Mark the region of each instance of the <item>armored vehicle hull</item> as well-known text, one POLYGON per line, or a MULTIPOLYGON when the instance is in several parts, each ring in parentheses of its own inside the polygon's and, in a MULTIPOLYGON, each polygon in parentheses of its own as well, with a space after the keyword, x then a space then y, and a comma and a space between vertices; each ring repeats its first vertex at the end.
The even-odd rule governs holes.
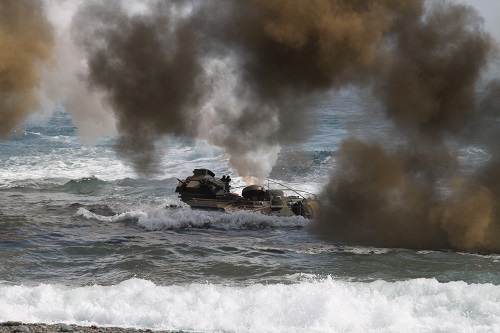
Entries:
POLYGON ((193 208, 200 209, 225 211, 226 212, 233 212, 243 210, 257 212, 267 215, 280 216, 301 216, 312 219, 318 217, 320 206, 318 200, 296 196, 285 196, 283 190, 270 190, 258 185, 251 185, 244 188, 241 195, 230 192, 230 177, 223 176, 222 178, 215 177, 214 173, 207 169, 194 169, 193 175, 179 181, 175 191, 178 193, 181 200, 193 208))

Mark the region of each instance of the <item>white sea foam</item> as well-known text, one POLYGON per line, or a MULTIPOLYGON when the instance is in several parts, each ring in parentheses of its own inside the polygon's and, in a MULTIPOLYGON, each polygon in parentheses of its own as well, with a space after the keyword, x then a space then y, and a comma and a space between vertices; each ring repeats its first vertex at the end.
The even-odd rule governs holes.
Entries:
POLYGON ((147 280, 132 279, 113 286, 101 286, 69 287, 57 285, 23 286, 0 285, 0 321, 12 320, 53 323, 59 322, 157 329, 233 332, 444 332, 500 332, 500 287, 490 284, 469 284, 462 282, 440 283, 433 279, 421 279, 397 282, 378 281, 370 283, 348 282, 328 278, 291 284, 256 285, 241 287, 206 284, 159 286, 147 280))
POLYGON ((141 211, 130 211, 119 214, 112 216, 105 216, 94 213, 82 207, 80 207, 75 214, 75 216, 79 216, 88 219, 92 219, 104 222, 118 222, 126 220, 135 219, 139 219, 148 215, 141 211))
POLYGON ((378 255, 385 254, 394 250, 386 248, 363 247, 359 246, 356 247, 352 246, 340 246, 337 244, 322 244, 315 243, 311 244, 303 244, 301 247, 299 244, 295 244, 292 248, 285 249, 292 252, 313 254, 328 253, 350 253, 358 255, 378 255))
POLYGON ((133 219, 137 219, 138 224, 148 230, 161 230, 194 227, 212 227, 226 230, 237 229, 247 229, 273 227, 303 227, 309 221, 300 216, 286 217, 269 216, 254 212, 240 211, 232 213, 228 213, 208 211, 203 211, 182 207, 175 209, 157 208, 129 211, 112 216, 103 216, 92 212, 81 206, 74 215, 76 216, 106 222, 118 222, 133 219))
POLYGON ((193 226, 194 227, 214 227, 228 230, 231 229, 240 229, 274 227, 303 227, 308 221, 299 216, 286 218, 273 216, 269 216, 253 212, 241 211, 230 213, 203 211, 186 208, 187 209, 174 209, 170 210, 160 209, 155 210, 140 218, 138 222, 140 225, 149 230, 157 230, 177 228, 193 226))
POLYGON ((470 253, 464 252, 457 252, 457 254, 468 256, 484 258, 494 260, 492 261, 498 262, 500 259, 500 254, 493 254, 495 253, 489 254, 470 253))
MULTIPOLYGON (((137 175, 131 166, 117 158, 115 151, 110 146, 81 146, 74 137, 60 136, 44 137, 47 142, 46 146, 30 150, 23 145, 19 144, 19 154, 0 159, 0 184, 5 186, 14 182, 30 180, 29 181, 60 178, 66 180, 93 176, 106 181, 112 181, 127 178, 136 178, 137 175), (62 147, 55 146, 51 149, 54 144, 62 145, 62 147)), ((157 173, 149 176, 158 179, 162 179, 174 177, 183 178, 189 175, 194 168, 206 167, 211 169, 218 174, 223 173, 228 174, 233 172, 227 166, 227 159, 219 149, 209 146, 203 142, 196 142, 194 147, 187 148, 182 143, 173 142, 161 153, 165 156, 169 156, 161 164, 157 173)))
POLYGON ((41 180, 58 178, 65 179, 79 179, 83 177, 95 176, 100 179, 105 180, 109 180, 122 179, 126 177, 132 177, 135 175, 133 171, 121 161, 117 160, 113 152, 108 149, 102 149, 94 147, 82 147, 77 149, 69 148, 53 150, 49 152, 43 152, 30 155, 8 157, 0 167, 1 171, 0 179, 0 183, 8 184, 13 182, 41 180))

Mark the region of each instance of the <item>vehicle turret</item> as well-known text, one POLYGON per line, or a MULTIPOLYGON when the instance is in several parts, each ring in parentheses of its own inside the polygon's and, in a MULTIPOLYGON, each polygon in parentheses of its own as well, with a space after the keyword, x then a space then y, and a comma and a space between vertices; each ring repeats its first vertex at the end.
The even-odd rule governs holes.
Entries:
POLYGON ((194 169, 192 176, 188 176, 185 180, 180 180, 176 188, 175 192, 179 193, 182 201, 186 201, 195 198, 204 198, 213 199, 221 197, 230 192, 230 177, 216 178, 214 173, 210 170, 206 169, 194 169))

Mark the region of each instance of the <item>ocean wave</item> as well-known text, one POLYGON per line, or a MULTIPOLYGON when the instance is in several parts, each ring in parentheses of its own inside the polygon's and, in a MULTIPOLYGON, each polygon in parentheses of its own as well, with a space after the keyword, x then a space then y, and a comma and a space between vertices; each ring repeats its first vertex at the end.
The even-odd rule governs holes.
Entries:
POLYGON ((310 254, 333 253, 345 253, 357 255, 383 255, 392 252, 399 251, 403 251, 401 249, 378 248, 367 246, 346 246, 335 244, 307 243, 302 244, 293 244, 293 246, 285 246, 276 250, 284 250, 297 253, 310 254))
POLYGON ((318 179, 326 172, 331 169, 333 163, 332 158, 333 151, 318 151, 312 150, 292 149, 288 148, 281 151, 275 165, 270 174, 271 178, 287 181, 298 182, 310 181, 312 179, 318 179))
POLYGON ((86 177, 74 180, 74 178, 63 185, 55 188, 56 190, 70 193, 81 194, 96 194, 106 186, 107 182, 100 179, 94 176, 86 177))
POLYGON ((149 230, 160 230, 192 227, 199 228, 214 228, 226 230, 243 229, 262 229, 272 227, 303 227, 308 222, 302 217, 283 217, 269 216, 254 212, 240 211, 231 213, 204 211, 186 208, 184 209, 156 210, 145 217, 139 218, 138 224, 149 230))
MULTIPOLYGON (((304 227, 309 221, 300 216, 288 217, 281 217, 264 215, 259 213, 243 211, 229 213, 210 211, 204 211, 188 208, 181 204, 178 208, 152 208, 144 210, 138 210, 130 211, 110 216, 105 216, 94 213, 81 206, 75 214, 75 216, 106 222, 117 222, 131 220, 136 220, 138 225, 150 231, 191 228, 213 228, 225 230, 254 229, 293 227, 304 227)), ((165 205, 169 207, 174 205, 165 205)))
POLYGON ((102 215, 93 212, 81 206, 73 216, 79 217, 83 217, 82 218, 95 220, 103 222, 120 222, 132 220, 138 220, 142 217, 147 216, 147 214, 139 210, 135 211, 130 211, 118 214, 112 216, 102 215))
POLYGON ((500 286, 489 284, 468 284, 464 282, 441 283, 433 279, 418 279, 395 282, 378 281, 367 283, 342 281, 329 277, 318 279, 311 277, 305 281, 289 284, 257 284, 245 287, 210 284, 196 284, 160 286, 146 280, 132 279, 110 286, 98 286, 71 287, 60 285, 16 286, 0 284, 0 321, 14 320, 29 322, 92 324, 103 326, 135 327, 144 329, 189 330, 200 332, 413 332, 433 331, 460 332, 496 331, 500 324, 500 313, 498 309, 500 301, 500 286))

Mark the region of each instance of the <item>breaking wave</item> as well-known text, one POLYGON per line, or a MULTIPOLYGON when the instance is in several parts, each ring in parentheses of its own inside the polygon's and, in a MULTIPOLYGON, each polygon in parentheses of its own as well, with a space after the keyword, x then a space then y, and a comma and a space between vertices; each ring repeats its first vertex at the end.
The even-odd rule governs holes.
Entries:
POLYGON ((151 231, 190 228, 213 228, 226 230, 241 229, 254 229, 275 228, 292 227, 294 228, 306 226, 309 221, 300 216, 284 217, 270 216, 252 212, 240 211, 232 213, 228 213, 211 211, 201 211, 183 207, 175 208, 160 208, 150 209, 146 211, 142 210, 134 210, 121 213, 111 216, 100 215, 92 212, 81 206, 74 216, 106 222, 120 222, 124 221, 135 220, 139 226, 151 231))
POLYGON ((415 332, 431 331, 462 332, 496 331, 500 324, 500 313, 497 308, 500 301, 500 287, 490 284, 468 284, 464 282, 441 283, 433 279, 419 279, 396 282, 377 281, 369 283, 340 281, 332 278, 317 279, 312 278, 287 284, 257 284, 245 287, 229 286, 213 284, 196 284, 161 286, 147 280, 131 279, 112 286, 100 286, 68 287, 60 285, 14 286, 0 284, 0 321, 13 320, 52 323, 62 322, 89 325, 131 327, 146 329, 183 330, 202 332, 415 332))
POLYGON ((58 190, 69 193, 82 194, 95 194, 102 190, 108 183, 93 176, 91 176, 69 181, 63 185, 58 188, 58 190))

